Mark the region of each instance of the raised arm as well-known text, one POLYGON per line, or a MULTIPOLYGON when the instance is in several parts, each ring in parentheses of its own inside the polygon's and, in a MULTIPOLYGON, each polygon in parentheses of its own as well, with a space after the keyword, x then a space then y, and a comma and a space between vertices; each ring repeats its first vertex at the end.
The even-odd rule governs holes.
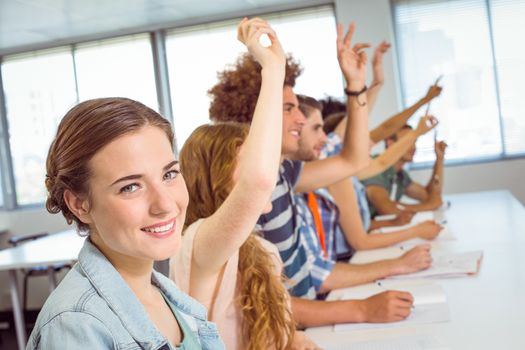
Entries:
POLYGON ((448 145, 443 141, 435 141, 435 148, 436 160, 434 166, 432 175, 426 187, 428 191, 435 190, 441 193, 443 184, 444 176, 444 159, 445 151, 448 145))
POLYGON ((377 99, 379 93, 384 83, 383 56, 390 48, 391 44, 385 41, 383 41, 375 48, 372 62, 373 80, 368 88, 367 93, 368 105, 369 113, 371 113, 377 99))
POLYGON ((217 211, 202 223, 195 237, 193 255, 192 273, 198 273, 202 276, 208 274, 216 274, 227 261, 240 247, 252 231, 258 218, 269 200, 275 185, 280 161, 281 141, 283 88, 285 68, 285 55, 276 35, 265 21, 257 18, 251 20, 243 19, 238 28, 238 39, 247 46, 249 51, 262 66, 262 83, 249 133, 240 151, 239 176, 230 194, 217 211), (259 39, 264 33, 271 39, 271 46, 266 48, 260 44, 259 39))
POLYGON ((339 222, 347 243, 356 250, 364 250, 382 248, 398 243, 402 241, 418 237, 426 239, 433 239, 441 230, 440 226, 432 222, 430 222, 395 232, 379 235, 367 234, 363 226, 356 197, 354 188, 351 180, 345 179, 329 187, 329 191, 335 201, 340 212, 339 222))
POLYGON ((410 148, 417 140, 418 137, 426 133, 436 127, 439 121, 433 116, 423 116, 420 120, 416 129, 407 133, 389 147, 379 156, 371 160, 370 164, 365 168, 357 173, 357 177, 362 180, 375 176, 383 172, 397 162, 410 148))
POLYGON ((399 113, 391 117, 372 130, 370 133, 370 138, 376 143, 389 137, 397 132, 402 126, 406 124, 409 118, 421 107, 429 102, 436 97, 440 95, 442 88, 436 85, 431 85, 426 95, 418 101, 413 105, 399 113))
MULTIPOLYGON (((358 96, 348 96, 347 103, 348 121, 346 127, 342 151, 338 155, 321 160, 306 163, 296 188, 297 192, 307 192, 329 185, 354 174, 369 163, 368 146, 368 109, 366 93, 362 93, 358 96)), ((338 25, 337 47, 339 64, 346 81, 347 86, 346 91, 353 93, 362 91, 365 85, 367 56, 363 49, 369 45, 360 43, 351 47, 351 40, 356 26, 352 23, 343 39, 343 25, 338 25)))

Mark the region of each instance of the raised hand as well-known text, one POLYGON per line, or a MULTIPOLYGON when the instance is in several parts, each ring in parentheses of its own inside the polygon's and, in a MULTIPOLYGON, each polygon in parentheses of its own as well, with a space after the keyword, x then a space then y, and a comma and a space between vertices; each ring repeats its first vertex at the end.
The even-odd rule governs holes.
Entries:
POLYGON ((379 45, 375 48, 372 60, 373 76, 373 80, 372 85, 383 84, 384 80, 384 74, 382 61, 383 59, 383 55, 391 48, 391 44, 383 40, 379 45))
POLYGON ((429 244, 424 244, 415 247, 410 250, 398 259, 399 265, 398 274, 405 274, 415 272, 429 268, 432 262, 432 258, 430 252, 431 248, 429 244))
POLYGON ((416 231, 416 235, 422 239, 431 240, 435 239, 439 234, 442 231, 443 227, 432 220, 427 220, 415 226, 414 229, 416 231))
POLYGON ((407 292, 395 291, 386 291, 370 297, 362 301, 363 305, 365 322, 374 323, 394 322, 402 320, 409 316, 413 302, 413 298, 411 294, 407 292))
POLYGON ((355 24, 351 23, 346 34, 343 36, 343 26, 340 24, 337 25, 337 55, 340 67, 345 77, 349 89, 353 91, 359 91, 365 86, 366 73, 367 55, 363 50, 371 45, 367 43, 358 43, 351 47, 351 40, 355 30, 355 24))
POLYGON ((425 116, 421 117, 416 128, 416 133, 420 136, 435 128, 438 124, 439 123, 438 119, 433 116, 427 115, 429 116, 425 116))
POLYGON ((255 18, 249 19, 245 18, 238 24, 237 36, 239 41, 240 41, 246 46, 248 50, 261 65, 263 69, 270 67, 281 67, 284 73, 286 56, 276 34, 266 21, 259 18, 255 18), (272 44, 268 47, 264 47, 260 42, 260 39, 263 34, 266 34, 269 38, 272 44))
POLYGON ((442 87, 441 87, 437 85, 431 85, 428 90, 427 93, 424 98, 427 101, 425 102, 429 102, 436 97, 440 95, 442 91, 442 87))
POLYGON ((445 151, 448 145, 443 141, 439 141, 435 142, 435 151, 437 159, 441 159, 440 160, 444 159, 445 151))

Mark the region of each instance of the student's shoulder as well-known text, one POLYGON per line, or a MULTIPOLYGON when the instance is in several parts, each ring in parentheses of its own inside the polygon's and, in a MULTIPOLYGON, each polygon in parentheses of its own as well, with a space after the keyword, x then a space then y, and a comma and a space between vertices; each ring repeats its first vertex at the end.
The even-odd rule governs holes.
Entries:
POLYGON ((59 285, 51 294, 46 301, 39 314, 28 344, 28 349, 37 349, 48 346, 59 348, 58 344, 72 344, 89 333, 94 332, 106 343, 113 343, 112 333, 107 325, 108 311, 107 305, 99 296, 87 278, 82 273, 77 264, 68 273, 59 285))

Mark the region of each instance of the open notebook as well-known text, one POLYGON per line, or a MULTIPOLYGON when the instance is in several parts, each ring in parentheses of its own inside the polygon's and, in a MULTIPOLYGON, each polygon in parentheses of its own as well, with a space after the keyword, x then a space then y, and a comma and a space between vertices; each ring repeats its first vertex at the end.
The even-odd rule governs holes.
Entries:
POLYGON ((373 295, 389 290, 405 291, 411 293, 414 299, 413 308, 410 315, 403 321, 387 323, 356 323, 340 324, 334 325, 334 331, 341 331, 370 329, 387 328, 411 325, 444 322, 449 321, 450 317, 446 294, 441 286, 435 282, 411 280, 413 281, 383 281, 379 283, 371 283, 355 287, 345 289, 341 297, 342 300, 355 299, 365 299, 373 295))

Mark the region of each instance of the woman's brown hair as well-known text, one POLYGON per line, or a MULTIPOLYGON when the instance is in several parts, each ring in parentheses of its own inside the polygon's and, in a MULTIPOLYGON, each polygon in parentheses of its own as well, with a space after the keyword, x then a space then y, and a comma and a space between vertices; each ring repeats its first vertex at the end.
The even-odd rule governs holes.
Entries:
POLYGON ((170 123, 155 111, 139 102, 125 98, 100 98, 82 102, 68 111, 59 124, 56 136, 50 146, 47 158, 46 167, 47 171, 45 183, 48 193, 46 208, 49 212, 54 214, 62 212, 68 224, 75 222, 80 232, 89 232, 89 226, 78 219, 68 208, 64 199, 64 192, 68 190, 78 195, 89 196, 89 186, 88 182, 91 175, 89 161, 99 150, 117 138, 131 132, 135 132, 148 124, 163 129, 173 148, 173 133, 170 123))
MULTIPOLYGON (((247 341, 247 349, 251 350, 272 348, 281 349, 289 349, 295 331, 295 327, 288 306, 288 296, 283 283, 275 276, 271 257, 252 233, 240 249, 239 256, 238 275, 241 281, 240 297, 238 301, 243 317, 243 334, 247 341)), ((189 225, 199 219, 211 216, 225 200, 233 188, 233 174, 237 164, 237 154, 248 133, 248 126, 234 123, 220 123, 213 125, 203 125, 196 129, 187 140, 180 153, 180 161, 190 196, 185 224, 189 225)))

